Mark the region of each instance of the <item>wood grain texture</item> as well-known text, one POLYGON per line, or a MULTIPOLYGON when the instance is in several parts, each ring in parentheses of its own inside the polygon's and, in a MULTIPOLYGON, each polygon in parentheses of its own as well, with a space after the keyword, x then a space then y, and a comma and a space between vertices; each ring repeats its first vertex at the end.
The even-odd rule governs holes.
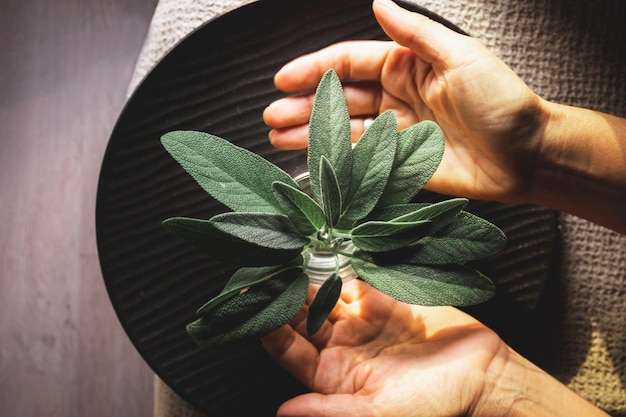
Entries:
POLYGON ((103 283, 96 251, 94 218, 96 190, 100 164, 113 125, 125 101, 126 89, 155 5, 153 0, 118 0, 103 2, 96 0, 3 0, 0 9, 0 217, 0 407, 0 416, 147 416, 152 411, 152 374, 129 341, 113 311, 103 283))

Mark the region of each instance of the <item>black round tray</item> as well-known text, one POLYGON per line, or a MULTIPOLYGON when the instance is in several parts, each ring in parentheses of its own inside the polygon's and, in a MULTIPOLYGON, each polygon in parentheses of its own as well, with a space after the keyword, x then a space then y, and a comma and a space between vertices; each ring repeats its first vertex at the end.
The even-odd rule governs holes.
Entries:
MULTIPOLYGON (((292 58, 342 40, 355 39, 386 39, 371 11, 371 0, 264 0, 244 6, 207 23, 182 41, 152 70, 129 100, 114 129, 102 165, 97 199, 96 224, 98 247, 103 276, 113 305, 124 328, 139 352, 159 377, 184 399, 211 416, 273 416, 280 402, 307 390, 273 362, 258 343, 213 350, 200 349, 185 332, 185 325, 194 319, 196 309, 219 292, 232 271, 230 267, 213 262, 160 227, 161 220, 173 216, 209 217, 224 209, 194 182, 161 147, 160 135, 178 129, 201 130, 220 136, 259 154, 292 173, 301 172, 306 163, 304 151, 279 152, 270 145, 267 138, 268 129, 262 121, 262 111, 268 104, 283 95, 273 87, 272 79, 278 69, 292 58)), ((502 311, 497 316, 500 322, 512 317, 524 317, 534 308, 549 261, 549 253, 554 237, 554 213, 534 207, 510 207, 489 203, 473 202, 474 209, 503 228, 509 236, 509 245, 502 255, 483 265, 499 287, 499 293, 491 304, 502 311)), ((419 7, 405 4, 407 8, 424 13, 452 27, 449 23, 419 7)))

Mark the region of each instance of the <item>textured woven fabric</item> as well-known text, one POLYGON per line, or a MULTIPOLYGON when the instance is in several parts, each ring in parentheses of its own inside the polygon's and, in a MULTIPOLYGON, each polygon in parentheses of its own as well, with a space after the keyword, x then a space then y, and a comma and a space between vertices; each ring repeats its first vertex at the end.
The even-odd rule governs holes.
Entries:
MULTIPOLYGON (((480 40, 508 64, 542 97, 562 103, 590 108, 626 117, 626 21, 626 7, 622 0, 478 0, 462 2, 458 0, 424 0, 417 3, 446 18, 480 40)), ((550 346, 556 353, 547 370, 578 393, 614 415, 626 415, 626 237, 570 215, 561 215, 562 252, 560 270, 551 277, 551 287, 556 289, 552 314, 561 333, 556 346, 550 346)), ((155 63, 184 36, 204 22, 233 8, 251 2, 247 0, 161 0, 157 8, 129 90, 130 92, 155 63)), ((157 379, 155 386, 155 416, 202 416, 157 379)))
POLYGON ((159 1, 152 19, 144 46, 139 56, 129 88, 130 94, 141 80, 158 61, 172 48, 187 35, 202 24, 231 10, 254 1, 255 0, 165 0, 159 1))
POLYGON ((157 377, 155 377, 154 390, 154 417, 204 417, 207 416, 182 399, 164 383, 157 377))

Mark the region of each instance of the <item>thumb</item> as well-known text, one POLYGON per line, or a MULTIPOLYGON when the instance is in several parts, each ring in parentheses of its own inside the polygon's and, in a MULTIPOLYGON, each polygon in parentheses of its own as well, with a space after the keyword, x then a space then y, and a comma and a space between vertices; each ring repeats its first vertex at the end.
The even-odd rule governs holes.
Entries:
POLYGON ((449 61, 455 56, 454 51, 460 51, 459 47, 470 39, 468 36, 462 35, 421 14, 412 12, 402 8, 390 0, 373 0, 373 11, 379 23, 388 36, 397 43, 408 48, 424 61, 430 64, 437 64, 443 66, 450 66, 455 63, 449 61))
POLYGON ((280 407, 277 413, 277 417, 333 417, 337 416, 354 417, 366 417, 372 415, 371 407, 365 401, 366 397, 349 394, 333 394, 327 395, 316 393, 308 393, 296 397, 287 401, 280 407))

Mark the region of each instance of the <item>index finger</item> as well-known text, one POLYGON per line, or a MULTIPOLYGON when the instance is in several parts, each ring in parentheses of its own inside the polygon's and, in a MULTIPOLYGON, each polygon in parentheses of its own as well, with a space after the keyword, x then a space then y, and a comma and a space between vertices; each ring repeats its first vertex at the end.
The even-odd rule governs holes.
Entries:
POLYGON ((289 62, 276 73, 274 80, 276 87, 286 92, 295 92, 313 88, 318 84, 325 72, 329 69, 333 69, 341 80, 379 80, 388 53, 396 44, 389 41, 345 41, 327 47, 315 52, 301 56, 289 62))

